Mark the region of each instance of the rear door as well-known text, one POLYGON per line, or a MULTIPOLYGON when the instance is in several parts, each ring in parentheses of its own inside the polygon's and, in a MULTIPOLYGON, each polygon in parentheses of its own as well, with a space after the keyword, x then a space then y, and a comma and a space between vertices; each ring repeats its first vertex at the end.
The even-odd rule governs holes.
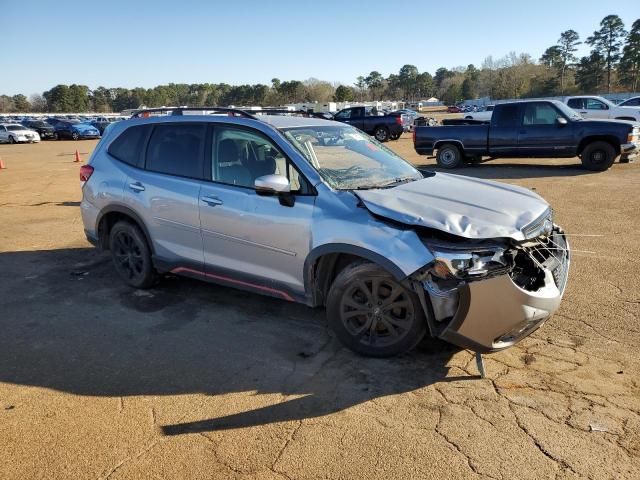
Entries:
POLYGON ((243 287, 282 298, 291 299, 291 293, 303 295, 304 291, 303 273, 305 259, 309 249, 311 220, 315 198, 311 193, 311 188, 271 139, 255 129, 220 124, 211 129, 209 134, 211 143, 205 164, 209 181, 202 186, 199 205, 203 239, 205 265, 207 276, 229 284, 243 287), (289 205, 276 195, 258 195, 254 188, 254 179, 267 174, 287 175, 291 184, 293 203, 289 205))
POLYGON ((518 142, 518 133, 521 123, 521 104, 516 103, 497 106, 492 114, 488 137, 488 150, 490 155, 502 156, 519 155, 518 142))
POLYGON ((588 118, 605 119, 610 118, 611 114, 609 106, 600 100, 596 98, 585 98, 585 110, 586 112, 585 117, 588 118))
MULTIPOLYGON (((124 186, 124 197, 126 202, 141 215, 151 237, 157 258, 173 267, 186 266, 201 270, 203 266, 203 252, 198 205, 198 201, 202 182, 206 124, 192 122, 155 124, 146 143, 144 158, 144 168, 132 169, 124 186)), ((131 139, 133 144, 140 139, 131 139)))
POLYGON ((573 121, 562 124, 558 123, 558 118, 565 118, 563 114, 550 103, 546 102, 529 102, 522 105, 522 124, 518 134, 518 149, 521 156, 550 156, 559 155, 563 156, 574 153, 576 147, 573 137, 573 121))

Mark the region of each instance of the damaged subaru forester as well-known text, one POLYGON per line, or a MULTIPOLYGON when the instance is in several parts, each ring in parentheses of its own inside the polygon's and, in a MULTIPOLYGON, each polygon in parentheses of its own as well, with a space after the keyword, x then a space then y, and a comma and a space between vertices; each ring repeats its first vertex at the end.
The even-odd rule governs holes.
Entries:
POLYGON ((231 109, 198 107, 148 110, 134 114, 134 118, 109 126, 80 175, 83 195, 81 210, 86 236, 91 243, 111 252, 115 269, 125 282, 136 288, 150 288, 163 273, 179 274, 326 309, 329 326, 341 342, 361 355, 386 357, 410 350, 427 334, 480 353, 506 349, 536 330, 558 309, 567 281, 571 253, 564 231, 554 223, 550 206, 538 194, 521 187, 449 174, 420 171, 385 146, 351 126, 327 120, 290 115, 270 115, 231 109))

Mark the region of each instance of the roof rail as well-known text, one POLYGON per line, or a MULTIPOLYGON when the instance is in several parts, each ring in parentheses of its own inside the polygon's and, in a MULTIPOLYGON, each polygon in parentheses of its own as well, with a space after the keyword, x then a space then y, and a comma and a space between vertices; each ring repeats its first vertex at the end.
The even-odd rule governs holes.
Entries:
POLYGON ((256 117, 247 111, 240 109, 221 107, 208 107, 204 106, 196 107, 187 107, 166 107, 143 109, 136 110, 132 113, 131 118, 144 118, 149 116, 153 113, 163 113, 180 116, 189 111, 204 111, 211 112, 211 114, 222 113, 226 113, 232 116, 242 116, 248 118, 256 119, 256 117))

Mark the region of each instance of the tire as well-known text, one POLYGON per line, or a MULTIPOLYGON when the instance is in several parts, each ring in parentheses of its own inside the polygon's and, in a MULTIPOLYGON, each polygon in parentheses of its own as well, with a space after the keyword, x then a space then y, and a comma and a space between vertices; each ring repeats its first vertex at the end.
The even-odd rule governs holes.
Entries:
POLYGON ((54 132, 53 137, 54 140, 60 140, 61 138, 57 132, 54 132))
POLYGON ((10 135, 9 138, 9 143, 11 144, 15 144, 16 142, 16 141, 14 137, 10 135))
POLYGON ((384 126, 377 126, 374 132, 374 136, 378 141, 383 143, 384 142, 388 141, 390 136, 388 128, 384 126))
POLYGON ((391 140, 398 140, 400 138, 401 134, 391 134, 390 137, 391 140))
POLYGON ((79 135, 78 132, 72 132, 72 135, 71 136, 73 140, 77 140, 79 139, 79 135))
POLYGON ((451 144, 444 144, 438 148, 436 158, 438 166, 442 168, 451 169, 456 168, 462 165, 463 161, 463 157, 459 147, 455 145, 451 144))
POLYGON ((151 251, 143 233, 137 225, 124 221, 119 221, 112 227, 109 238, 109 244, 113 262, 118 275, 129 285, 133 287, 143 289, 151 287, 157 281, 157 274, 152 264, 151 251))
POLYGON ((607 142, 601 141, 595 141, 590 143, 584 148, 580 157, 583 167, 592 171, 604 171, 610 168, 614 162, 617 155, 614 147, 607 142))
POLYGON ((327 312, 328 324, 338 338, 346 347, 359 354, 372 357, 389 357, 411 350, 422 340, 427 330, 425 315, 416 294, 408 290, 394 279, 393 276, 377 265, 368 262, 350 264, 339 273, 331 286, 327 300, 327 312))

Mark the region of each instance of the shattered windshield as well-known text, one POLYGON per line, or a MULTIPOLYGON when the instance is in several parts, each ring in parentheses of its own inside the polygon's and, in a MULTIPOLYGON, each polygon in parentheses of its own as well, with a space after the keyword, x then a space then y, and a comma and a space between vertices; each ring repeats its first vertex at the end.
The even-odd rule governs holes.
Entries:
POLYGON ((390 187, 400 183, 416 180, 423 178, 422 174, 406 161, 366 134, 350 126, 327 125, 282 129, 285 135, 316 169, 327 183, 337 189, 361 189, 390 187))

